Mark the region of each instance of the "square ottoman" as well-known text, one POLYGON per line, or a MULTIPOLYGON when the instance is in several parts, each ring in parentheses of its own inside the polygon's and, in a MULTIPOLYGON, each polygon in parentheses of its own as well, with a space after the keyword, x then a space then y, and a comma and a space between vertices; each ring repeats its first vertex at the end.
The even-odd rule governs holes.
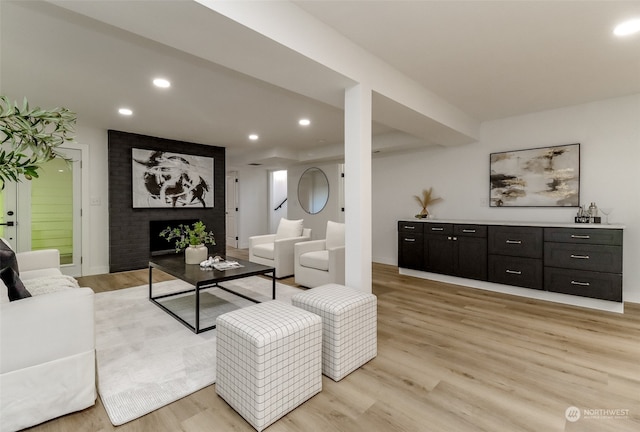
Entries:
POLYGON ((322 370, 324 374, 335 381, 338 381, 373 358, 377 355, 377 299, 375 295, 363 292, 337 284, 326 284, 295 295, 292 299, 292 305, 322 316, 323 326, 322 370))
POLYGON ((217 318, 216 392, 249 423, 259 432, 320 391, 322 387, 322 327, 321 318, 317 315, 276 300, 272 300, 223 314, 217 318))

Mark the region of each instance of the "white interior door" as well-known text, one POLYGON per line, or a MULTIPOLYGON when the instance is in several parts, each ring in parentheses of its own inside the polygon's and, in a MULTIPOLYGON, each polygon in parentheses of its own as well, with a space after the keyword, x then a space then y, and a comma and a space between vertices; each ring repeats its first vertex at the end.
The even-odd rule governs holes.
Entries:
POLYGON ((54 248, 60 251, 62 273, 74 276, 82 275, 81 266, 82 224, 81 226, 82 177, 80 172, 82 152, 77 149, 62 149, 62 152, 74 161, 70 164, 60 159, 55 159, 43 165, 39 171, 39 178, 28 181, 24 180, 18 183, 7 183, 1 194, 1 202, 0 235, 8 239, 14 249, 18 252, 54 248))
POLYGON ((5 183, 4 189, 0 191, 0 236, 9 242, 9 243, 14 250, 17 250, 17 188, 15 183, 5 183))
POLYGON ((237 187, 237 172, 231 172, 226 175, 226 242, 227 246, 237 248, 238 246, 237 219, 238 206, 237 187))

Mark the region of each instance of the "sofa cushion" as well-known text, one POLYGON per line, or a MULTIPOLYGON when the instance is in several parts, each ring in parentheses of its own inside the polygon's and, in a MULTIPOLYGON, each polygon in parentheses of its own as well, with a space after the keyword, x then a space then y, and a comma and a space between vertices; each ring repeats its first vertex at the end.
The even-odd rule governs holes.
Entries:
POLYGON ((7 294, 10 301, 20 300, 21 299, 31 297, 31 295, 25 287, 20 279, 18 275, 13 268, 9 267, 4 267, 0 272, 0 277, 6 286, 7 288, 7 294))
POLYGON ((300 255, 299 260, 301 266, 325 271, 329 270, 329 250, 319 250, 321 251, 316 251, 304 253, 300 255))
POLYGON ((55 277, 61 275, 61 271, 57 268, 43 268, 39 269, 29 270, 24 270, 20 273, 20 277, 23 282, 32 279, 46 277, 55 277))
POLYGON ((257 257, 274 260, 274 243, 265 243, 256 245, 252 248, 253 254, 257 257))
POLYGON ((15 253, 4 238, 0 238, 0 269, 4 269, 6 267, 11 267, 19 276, 19 269, 17 259, 15 253))
POLYGON ((303 219, 295 220, 289 220, 281 217, 277 231, 275 239, 279 240, 296 237, 301 237, 303 230, 303 219))
POLYGON ((345 246, 345 226, 343 223, 339 223, 331 221, 327 221, 326 236, 326 249, 331 249, 333 248, 345 246))

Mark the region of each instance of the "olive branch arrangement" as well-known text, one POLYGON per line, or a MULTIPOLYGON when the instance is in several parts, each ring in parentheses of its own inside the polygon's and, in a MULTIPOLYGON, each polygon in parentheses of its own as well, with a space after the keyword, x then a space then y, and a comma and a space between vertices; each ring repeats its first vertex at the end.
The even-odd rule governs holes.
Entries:
POLYGON ((72 136, 77 118, 76 114, 65 108, 55 108, 51 110, 45 110, 38 107, 31 109, 25 97, 21 108, 15 103, 11 103, 6 96, 0 96, 0 190, 4 188, 7 181, 19 182, 23 179, 29 180, 39 177, 38 170, 43 164, 55 158, 61 158, 70 163, 71 160, 58 151, 58 147, 67 142, 74 141, 72 136))

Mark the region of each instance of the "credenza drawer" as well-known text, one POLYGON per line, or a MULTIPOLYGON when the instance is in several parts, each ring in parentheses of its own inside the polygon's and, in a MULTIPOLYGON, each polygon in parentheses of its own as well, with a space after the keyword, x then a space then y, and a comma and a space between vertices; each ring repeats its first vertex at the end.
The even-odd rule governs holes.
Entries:
POLYGON ((430 234, 451 235, 453 232, 453 224, 441 223, 425 223, 424 233, 428 235, 430 234))
POLYGON ((622 301, 622 275, 618 274, 576 270, 571 270, 548 267, 545 267, 544 272, 545 289, 549 291, 573 295, 576 295, 613 301, 622 301))
POLYGON ((622 230, 616 229, 600 229, 570 228, 544 228, 544 239, 548 242, 560 242, 584 244, 613 245, 621 246, 623 237, 622 230))
POLYGON ((542 258, 543 252, 543 228, 537 227, 507 226, 489 226, 488 237, 488 250, 489 254, 534 258, 542 258))
POLYGON ((490 255, 488 261, 489 265, 488 274, 488 280, 492 282, 535 289, 543 289, 543 269, 542 260, 531 258, 513 257, 494 255, 490 255))
POLYGON ((481 237, 483 238, 487 236, 487 225, 462 224, 456 224, 453 228, 453 234, 457 236, 476 237, 481 237))
POLYGON ((421 222, 414 222, 398 221, 398 231, 402 233, 412 233, 423 234, 423 228, 425 224, 421 222))
POLYGON ((545 266, 582 270, 601 272, 622 273, 622 246, 617 246, 597 245, 545 242, 545 249, 544 258, 545 266))

